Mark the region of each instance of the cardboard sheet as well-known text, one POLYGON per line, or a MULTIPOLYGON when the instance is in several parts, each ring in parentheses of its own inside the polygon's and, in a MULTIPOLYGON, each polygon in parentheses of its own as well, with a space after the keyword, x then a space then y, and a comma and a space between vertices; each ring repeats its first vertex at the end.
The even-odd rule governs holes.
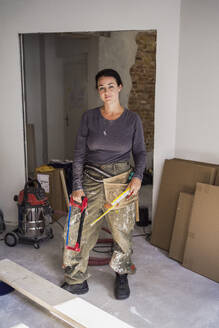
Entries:
POLYGON ((197 186, 194 198, 189 227, 188 235, 185 248, 183 264, 186 268, 198 273, 218 282, 219 282, 219 187, 206 184, 198 183, 197 186))
POLYGON ((193 194, 185 193, 181 192, 179 198, 179 202, 178 200, 176 215, 175 220, 170 247, 169 253, 169 257, 170 257, 182 263, 183 262, 184 252, 188 231, 193 200, 194 197, 193 194))

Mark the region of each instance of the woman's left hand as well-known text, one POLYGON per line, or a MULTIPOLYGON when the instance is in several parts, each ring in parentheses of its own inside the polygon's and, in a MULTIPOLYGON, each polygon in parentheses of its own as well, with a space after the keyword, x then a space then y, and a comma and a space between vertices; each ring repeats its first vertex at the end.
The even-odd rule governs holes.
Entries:
POLYGON ((135 177, 134 176, 130 182, 127 188, 130 188, 130 196, 132 195, 134 196, 135 194, 136 196, 141 187, 141 180, 139 178, 135 177))

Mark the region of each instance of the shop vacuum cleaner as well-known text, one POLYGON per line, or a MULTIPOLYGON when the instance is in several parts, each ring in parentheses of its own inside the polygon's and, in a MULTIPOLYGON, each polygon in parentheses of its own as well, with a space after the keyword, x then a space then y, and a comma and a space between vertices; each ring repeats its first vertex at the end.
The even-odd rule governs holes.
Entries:
POLYGON ((6 227, 5 228, 4 217, 2 210, 0 208, 0 234, 4 232, 2 231, 4 231, 6 227))
POLYGON ((50 224, 52 223, 52 215, 53 211, 49 204, 48 199, 45 194, 45 190, 41 186, 38 180, 33 179, 29 179, 25 185, 23 190, 19 194, 14 196, 14 201, 18 202, 17 203, 18 209, 18 227, 14 230, 6 234, 4 238, 5 244, 10 247, 16 246, 17 243, 30 244, 34 246, 37 250, 40 246, 39 243, 44 240, 53 238, 53 231, 50 224))

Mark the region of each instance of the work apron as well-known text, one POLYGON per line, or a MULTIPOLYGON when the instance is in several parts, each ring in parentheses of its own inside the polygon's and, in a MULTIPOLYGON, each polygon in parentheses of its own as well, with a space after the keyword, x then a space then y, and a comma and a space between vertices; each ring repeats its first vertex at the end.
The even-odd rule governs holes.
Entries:
MULTIPOLYGON (((131 274, 135 273, 135 267, 131 261, 132 247, 132 233, 135 224, 136 206, 134 201, 130 202, 126 205, 111 211, 102 219, 91 226, 91 223, 103 213, 107 209, 103 206, 107 203, 104 184, 96 181, 101 179, 101 175, 97 172, 90 172, 94 180, 84 173, 83 180, 83 189, 85 194, 88 199, 88 205, 85 216, 80 246, 81 250, 79 253, 71 250, 64 247, 63 267, 69 269, 65 271, 65 281, 69 284, 76 284, 81 283, 89 278, 88 267, 89 254, 96 244, 99 236, 100 230, 104 220, 106 220, 114 241, 114 247, 110 265, 112 269, 120 274, 131 274)), ((127 182, 130 171, 130 164, 127 162, 118 163, 99 165, 94 164, 97 167, 113 176, 120 176, 122 173, 127 172, 126 176, 124 175, 123 181, 118 181, 123 184, 127 182)), ((80 211, 73 211, 70 220, 68 245, 75 245, 77 238, 80 219, 80 211)), ((67 228, 67 222, 64 231, 64 240, 66 240, 67 228)))

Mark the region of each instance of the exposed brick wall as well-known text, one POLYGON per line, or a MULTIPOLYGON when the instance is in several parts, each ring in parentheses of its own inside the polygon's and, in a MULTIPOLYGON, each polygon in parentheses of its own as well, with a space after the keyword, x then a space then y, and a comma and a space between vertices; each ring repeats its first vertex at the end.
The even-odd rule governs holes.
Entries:
POLYGON ((135 63, 130 69, 130 73, 132 80, 132 88, 130 93, 128 106, 130 110, 137 112, 141 118, 143 123, 144 133, 147 151, 153 151, 154 147, 154 110, 155 88, 156 60, 156 31, 147 31, 145 32, 139 32, 136 37, 137 49, 135 63))

